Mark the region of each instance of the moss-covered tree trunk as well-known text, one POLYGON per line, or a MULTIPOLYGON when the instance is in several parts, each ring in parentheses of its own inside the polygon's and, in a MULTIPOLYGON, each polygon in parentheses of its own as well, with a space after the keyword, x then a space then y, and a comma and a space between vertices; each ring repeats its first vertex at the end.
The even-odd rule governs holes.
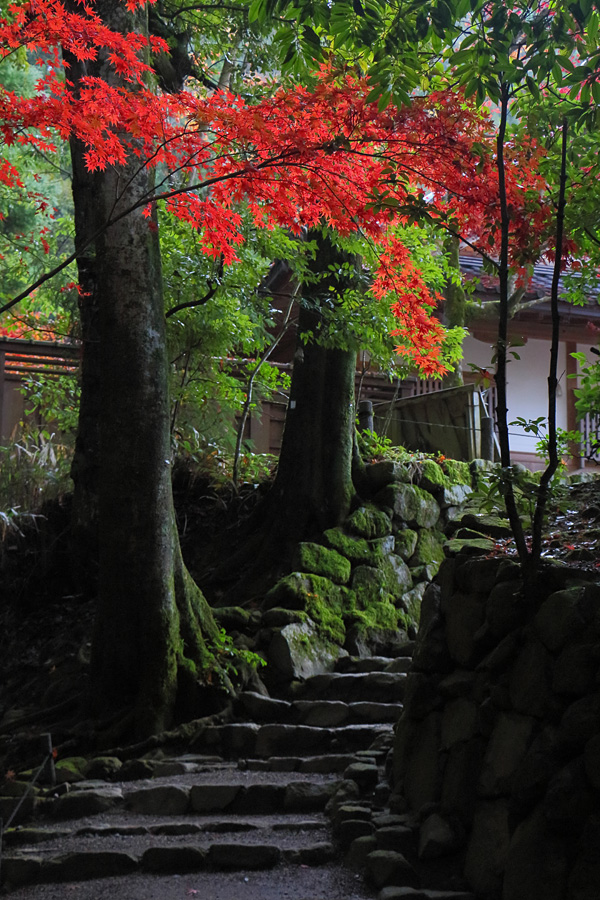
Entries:
MULTIPOLYGON (((201 673, 209 657, 204 637, 215 638, 217 629, 206 601, 183 567, 175 524, 171 485, 167 353, 157 224, 138 209, 99 234, 88 252, 93 260, 93 277, 97 301, 97 353, 93 358, 95 376, 83 382, 82 411, 86 411, 87 392, 93 389, 99 441, 97 466, 99 570, 97 618, 92 650, 90 703, 93 714, 133 713, 131 732, 142 736, 170 725, 179 696, 201 673)), ((151 173, 139 167, 139 160, 133 156, 125 166, 103 172, 93 180, 83 177, 75 187, 76 222, 90 234, 152 192, 151 173)), ((102 5, 103 20, 110 28, 130 31, 147 27, 142 13, 128 14, 120 0, 110 0, 102 5)), ((101 65, 100 75, 112 83, 116 77, 108 64, 101 65)), ((75 488, 88 490, 89 482, 82 478, 75 488)))

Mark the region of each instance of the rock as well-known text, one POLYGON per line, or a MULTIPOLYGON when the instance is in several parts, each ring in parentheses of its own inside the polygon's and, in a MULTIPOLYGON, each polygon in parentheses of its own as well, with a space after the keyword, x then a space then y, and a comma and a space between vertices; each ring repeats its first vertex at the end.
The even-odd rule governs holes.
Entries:
POLYGON ((366 466, 364 471, 366 479, 370 487, 372 492, 376 492, 387 485, 394 482, 408 482, 410 479, 410 474, 406 466, 401 463, 395 462, 391 460, 382 460, 366 466))
POLYGON ((364 538, 369 539, 384 537, 390 534, 392 529, 392 524, 388 515, 375 506, 362 506, 357 509, 346 519, 345 526, 350 532, 364 538))
POLYGON ((124 762, 119 772, 119 780, 122 781, 145 780, 143 779, 151 778, 154 772, 154 763, 148 760, 140 759, 134 759, 124 762))
MULTIPOLYGON (((405 796, 411 808, 417 810, 427 803, 436 801, 439 797, 441 785, 440 756, 439 752, 441 725, 441 715, 434 711, 424 718, 419 724, 413 737, 404 772, 403 772, 405 796)), ((395 772, 394 782, 398 781, 399 773, 395 772)))
POLYGON ((600 790, 600 734, 597 734, 588 741, 584 749, 584 762, 586 774, 591 784, 596 790, 600 790))
POLYGON ((354 781, 345 780, 338 783, 335 787, 331 797, 328 802, 325 808, 325 813, 331 817, 337 816, 341 807, 359 799, 360 793, 358 786, 354 781))
POLYGON ((273 607, 262 614, 261 622, 265 628, 281 628, 287 625, 299 623, 303 621, 301 614, 292 610, 285 609, 281 607, 273 607))
POLYGON ((459 698, 446 704, 443 713, 442 722, 441 745, 443 749, 448 749, 456 743, 468 741, 475 735, 477 728, 477 705, 466 698, 459 698))
POLYGON ((376 828, 375 836, 377 844, 377 849, 392 850, 404 853, 410 853, 414 852, 415 846, 415 834, 412 828, 405 824, 399 824, 382 827, 378 826, 377 822, 374 818, 374 824, 376 828))
POLYGON ((45 878, 50 881, 78 881, 98 878, 120 876, 130 874, 138 869, 137 859, 131 855, 124 852, 89 850, 78 852, 67 853, 49 861, 45 864, 43 873, 45 878))
POLYGON ((472 488, 467 485, 453 485, 449 486, 444 486, 438 496, 437 499, 441 509, 446 509, 450 507, 461 507, 468 499, 472 493, 472 488))
POLYGON ((586 623, 580 611, 580 601, 583 596, 584 588, 577 587, 559 591, 553 594, 543 603, 534 620, 534 627, 543 644, 551 651, 557 651, 571 638, 584 628, 586 623))
POLYGON ((302 866, 320 866, 332 862, 336 856, 336 848, 329 842, 320 842, 298 849, 284 850, 283 853, 285 861, 302 866))
POLYGON ((281 855, 279 848, 271 845, 231 843, 233 844, 212 844, 208 854, 210 865, 217 869, 232 870, 250 869, 255 870, 271 868, 278 863, 281 855))
POLYGON ((412 557, 417 546, 418 536, 417 532, 407 527, 405 527, 397 532, 395 536, 395 541, 394 552, 406 561, 412 557))
POLYGON ((487 897, 500 897, 505 864, 510 840, 509 809, 507 801, 503 799, 479 805, 475 812, 466 854, 464 873, 469 884, 478 896, 487 897))
POLYGON ((567 896, 571 900, 597 900, 599 894, 598 889, 600 882, 600 858, 598 854, 598 848, 600 844, 600 817, 597 813, 589 817, 578 846, 578 852, 571 870, 569 878, 567 896))
MULTIPOLYGON (((339 842, 342 848, 348 848, 357 838, 371 837, 374 833, 374 827, 371 822, 360 819, 345 819, 337 825, 336 834, 339 842)), ((370 853, 377 848, 374 840, 368 844, 370 853)), ((365 852, 362 865, 367 857, 365 852)))
POLYGON ((25 884, 31 884, 39 880, 42 864, 42 857, 30 856, 13 856, 9 854, 3 854, 1 876, 1 882, 5 890, 11 890, 25 884))
POLYGON ((495 584, 501 562, 500 558, 483 559, 479 558, 471 558, 463 561, 456 567, 455 576, 456 588, 465 593, 475 593, 490 594, 495 584))
POLYGON ((332 796, 332 790, 330 785, 314 784, 310 782, 292 782, 286 787, 284 796, 283 807, 286 812, 313 812, 323 810, 332 796))
POLYGON ((356 838, 351 843, 345 860, 345 864, 356 871, 362 870, 366 865, 366 857, 377 848, 375 837, 371 834, 367 834, 356 838))
POLYGON ((510 790, 517 768, 523 759, 531 741, 536 724, 534 719, 508 712, 500 714, 487 747, 479 779, 479 791, 483 797, 494 797, 510 790))
POLYGON ((567 877, 567 863, 564 842, 550 831, 541 810, 537 807, 530 816, 519 824, 512 836, 506 856, 505 872, 502 899, 509 900, 564 900, 567 877))
POLYGON ((324 538, 328 546, 342 555, 354 565, 364 564, 376 567, 382 563, 385 555, 390 551, 390 541, 386 538, 381 538, 370 540, 349 535, 340 527, 328 529, 324 533, 324 538))
POLYGON ((305 679, 317 674, 331 671, 342 651, 341 647, 331 641, 324 639, 313 621, 308 619, 301 624, 291 624, 274 633, 268 652, 269 666, 273 668, 283 680, 305 679))
POLYGON ((450 814, 458 818, 466 828, 471 825, 473 814, 478 797, 477 792, 477 779, 473 776, 480 771, 485 751, 485 746, 483 738, 475 738, 464 743, 460 742, 453 745, 449 752, 443 775, 443 783, 441 795, 441 811, 446 814, 450 814))
POLYGON ((419 532, 413 556, 409 559, 409 565, 412 567, 424 565, 431 565, 439 567, 444 558, 444 544, 446 539, 443 533, 428 529, 424 529, 419 532))
POLYGON ((434 813, 426 818, 421 825, 419 834, 418 855, 420 860, 429 860, 438 858, 455 852, 460 848, 463 838, 461 831, 446 818, 438 813, 434 813))
POLYGON ((511 701, 515 710, 521 713, 541 718, 552 712, 557 707, 550 689, 550 671, 553 659, 539 639, 531 638, 523 646, 512 668, 509 688, 511 701))
POLYGON ((378 769, 376 765, 369 765, 365 763, 356 762, 347 767, 344 773, 344 779, 352 780, 356 782, 361 790, 366 791, 370 790, 377 784, 378 778, 378 769))
POLYGON ((195 812, 201 813, 205 813, 225 810, 231 807, 240 793, 241 789, 240 785, 236 784, 203 784, 199 785, 193 785, 189 793, 189 801, 191 809, 195 812))
POLYGON ((186 813, 189 807, 190 789, 172 785, 158 785, 131 791, 126 794, 126 804, 129 809, 136 813, 147 815, 180 815, 186 813))
POLYGON ((374 850, 366 856, 366 866, 369 879, 378 889, 387 885, 403 884, 414 879, 415 875, 413 868, 402 854, 388 850, 374 850))
POLYGON ((583 757, 578 757, 556 772, 550 780, 542 806, 547 823, 558 835, 578 835, 582 830, 590 814, 596 806, 596 798, 586 778, 583 757))
POLYGON ((536 736, 518 767, 513 781, 512 794, 515 801, 526 808, 530 808, 534 803, 542 799, 550 780, 560 767, 560 755, 556 729, 548 725, 541 733, 536 736))
POLYGON ((79 782, 85 780, 84 772, 87 765, 87 760, 83 757, 69 757, 57 761, 55 764, 56 780, 57 784, 70 783, 79 782))
POLYGON ((301 572, 306 572, 325 577, 337 584, 346 584, 350 578, 351 566, 350 561, 335 550, 327 548, 317 543, 302 542, 297 545, 291 567, 301 572))
POLYGON ((520 582, 509 581, 496 584, 489 595, 485 605, 486 613, 486 620, 491 633, 496 640, 510 634, 524 622, 528 612, 528 607, 521 593, 522 587, 520 582))
POLYGON ((114 780, 122 767, 122 761, 116 757, 95 757, 86 766, 84 771, 87 779, 114 780))
POLYGON ((590 739, 600 732, 600 694, 596 693, 582 698, 576 701, 569 706, 562 717, 559 728, 559 742, 564 748, 572 751, 581 750, 590 739))
POLYGON ((482 596, 477 594, 465 594, 455 591, 447 601, 446 610, 446 633, 448 648, 452 659, 461 666, 469 666, 479 661, 475 657, 476 649, 474 635, 483 623, 485 615, 485 602, 482 596))
POLYGON ((228 631, 234 630, 243 632, 247 629, 251 618, 251 612, 240 607, 220 607, 213 610, 214 617, 220 626, 224 628, 228 631))
POLYGON ((58 818, 80 818, 100 813, 118 805, 123 801, 123 794, 119 788, 106 787, 101 789, 91 790, 84 790, 72 793, 68 793, 57 799, 52 805, 52 814, 58 818))
POLYGON ((319 727, 334 727, 347 721, 350 714, 350 710, 348 704, 340 701, 329 701, 321 700, 319 701, 294 701, 293 707, 298 719, 302 724, 319 727))
POLYGON ((426 491, 419 487, 409 484, 394 484, 386 487, 374 498, 376 502, 392 510, 394 517, 405 523, 410 527, 432 528, 437 522, 440 516, 440 508, 435 499, 426 491))
POLYGON ((277 721, 284 722, 290 719, 292 711, 292 705, 287 701, 270 698, 254 692, 246 691, 239 694, 239 699, 244 709, 248 716, 256 721, 262 722, 267 721, 277 721))
POLYGON ((552 683, 552 690, 556 693, 581 695, 587 692, 592 688, 600 660, 599 645, 581 642, 567 644, 561 652, 554 665, 552 683))
POLYGON ((141 866, 143 870, 155 873, 164 874, 200 871, 206 867, 207 851, 194 846, 170 846, 168 847, 153 847, 146 850, 143 854, 141 860, 141 866))

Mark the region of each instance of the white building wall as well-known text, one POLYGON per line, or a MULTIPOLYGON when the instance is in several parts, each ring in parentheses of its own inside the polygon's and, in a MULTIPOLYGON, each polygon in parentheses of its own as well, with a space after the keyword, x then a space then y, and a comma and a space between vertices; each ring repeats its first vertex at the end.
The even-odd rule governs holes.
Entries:
MULTIPOLYGON (((527 420, 532 420, 542 416, 547 419, 548 411, 547 388, 548 369, 550 361, 550 341, 529 339, 524 346, 514 348, 520 359, 509 358, 507 373, 507 401, 509 422, 521 417, 527 420)), ((464 341, 463 369, 468 372, 470 363, 495 371, 495 366, 491 361, 496 349, 489 344, 469 336, 464 341)), ((567 429, 566 348, 561 344, 559 355, 558 370, 557 425, 562 428, 567 429)), ((535 436, 524 433, 522 429, 515 426, 510 426, 511 450, 516 453, 535 453, 537 440, 535 436)))

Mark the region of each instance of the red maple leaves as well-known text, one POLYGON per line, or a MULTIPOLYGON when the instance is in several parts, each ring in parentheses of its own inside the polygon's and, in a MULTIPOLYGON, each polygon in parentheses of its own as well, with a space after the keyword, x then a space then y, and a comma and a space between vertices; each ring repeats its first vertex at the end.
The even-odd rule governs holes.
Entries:
MULTIPOLYGON (((51 152, 55 139, 76 136, 87 146, 86 162, 91 171, 120 165, 133 155, 158 171, 155 192, 141 203, 165 202, 172 213, 196 227, 204 252, 231 262, 243 238, 239 203, 246 203, 259 227, 283 226, 296 233, 323 223, 345 235, 359 230, 380 247, 380 269, 374 276, 372 295, 391 300, 398 323, 399 351, 429 376, 443 372, 439 357, 444 331, 432 315, 438 299, 432 295, 402 242, 389 234, 391 225, 407 223, 418 212, 485 243, 487 252, 494 248, 498 218, 498 196, 489 118, 451 89, 417 99, 409 107, 380 109, 368 100, 369 84, 352 74, 323 70, 315 88, 281 89, 253 104, 225 91, 206 97, 190 92, 164 96, 145 86, 149 69, 141 50, 163 51, 166 45, 137 33, 118 34, 105 27, 90 1, 71 12, 58 0, 40 0, 10 9, 10 21, 0 22, 0 57, 23 45, 37 53, 44 74, 33 97, 23 97, 0 87, 0 124, 5 145, 18 141, 51 152), (59 46, 79 60, 107 57, 119 77, 110 85, 101 77, 84 77, 75 86, 62 78, 59 46)), ((537 147, 509 147, 507 179, 513 236, 524 259, 544 243, 549 215, 540 200, 542 183, 536 172, 537 147)), ((19 173, 7 159, 0 160, 0 182, 11 187, 19 184, 19 173)))

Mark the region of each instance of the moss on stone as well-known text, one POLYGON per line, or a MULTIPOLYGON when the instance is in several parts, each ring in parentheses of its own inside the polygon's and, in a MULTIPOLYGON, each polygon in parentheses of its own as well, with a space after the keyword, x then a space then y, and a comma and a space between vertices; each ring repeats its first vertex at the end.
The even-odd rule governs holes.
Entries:
POLYGON ((398 531, 395 537, 395 553, 401 557, 405 562, 414 554, 418 538, 417 532, 409 528, 405 528, 399 531, 398 531))
POLYGON ((465 461, 460 460, 446 459, 443 463, 443 468, 450 485, 466 485, 471 486, 471 470, 470 463, 465 461))
POLYGON ((338 584, 345 584, 350 580, 351 566, 350 561, 336 550, 328 548, 316 543, 308 542, 301 542, 297 546, 292 565, 296 570, 325 577, 338 584))
POLYGON ((424 529, 419 532, 414 553, 409 562, 410 566, 419 566, 440 565, 444 558, 444 544, 446 540, 445 536, 440 532, 434 529, 430 530, 424 529))
POLYGON ((335 527, 324 532, 324 539, 327 544, 355 564, 364 564, 376 566, 382 562, 385 555, 393 549, 393 540, 391 536, 372 540, 349 535, 340 527, 335 527))
POLYGON ((449 480, 444 473, 441 466, 432 459, 425 459, 420 465, 421 473, 420 482, 421 486, 429 492, 434 493, 443 487, 449 485, 449 480))
POLYGON ((345 525, 348 530, 361 537, 368 539, 384 537, 391 533, 391 522, 389 516, 384 512, 375 506, 370 505, 361 507, 354 511, 346 520, 345 525))
POLYGON ((353 593, 321 576, 295 572, 280 580, 266 596, 264 602, 265 607, 269 609, 277 607, 300 611, 306 616, 313 620, 325 638, 343 644, 345 637, 345 629, 342 614, 345 607, 348 603, 348 595, 353 593))
POLYGON ((440 507, 436 501, 429 492, 415 485, 401 484, 392 484, 383 489, 376 497, 377 502, 392 510, 395 518, 415 528, 415 526, 429 528, 434 526, 440 517, 440 507))

